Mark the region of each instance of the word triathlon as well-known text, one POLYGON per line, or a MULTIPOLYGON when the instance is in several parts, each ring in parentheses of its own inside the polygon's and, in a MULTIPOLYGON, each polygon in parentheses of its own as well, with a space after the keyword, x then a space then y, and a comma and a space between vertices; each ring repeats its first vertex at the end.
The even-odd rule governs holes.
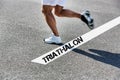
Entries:
POLYGON ((116 18, 98 27, 84 34, 80 37, 78 37, 72 40, 57 48, 41 56, 37 58, 32 60, 32 62, 43 64, 45 65, 62 56, 74 49, 86 43, 91 40, 107 31, 120 24, 120 16, 116 18))
POLYGON ((71 42, 73 43, 68 43, 66 44, 54 51, 42 58, 44 61, 46 63, 58 56, 73 48, 77 45, 81 43, 82 41, 83 43, 83 41, 82 37, 78 37, 71 42))

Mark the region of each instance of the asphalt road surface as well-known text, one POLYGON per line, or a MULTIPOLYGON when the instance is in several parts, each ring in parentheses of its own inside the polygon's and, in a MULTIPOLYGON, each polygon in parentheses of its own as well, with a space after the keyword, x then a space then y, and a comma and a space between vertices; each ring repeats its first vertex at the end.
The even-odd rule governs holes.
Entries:
MULTIPOLYGON (((41 6, 42 6, 40 2, 42 0, 0 0, 0 80, 120 80, 120 25, 119 25, 96 38, 81 46, 65 55, 54 61, 45 66, 40 64, 32 63, 31 64, 31 60, 36 58, 59 46, 57 45, 52 45, 46 44, 43 42, 43 38, 48 37, 51 33, 51 32, 45 21, 45 20, 41 11, 41 6)), ((77 12, 81 12, 87 9, 91 11, 91 13, 95 20, 95 27, 98 27, 103 24, 119 16, 120 16, 120 0, 67 0, 65 8, 67 8, 73 10, 77 12)), ((63 41, 65 43, 77 37, 82 35, 87 32, 90 31, 88 27, 81 21, 79 19, 61 18, 56 17, 57 21, 57 26, 58 28, 63 41)))

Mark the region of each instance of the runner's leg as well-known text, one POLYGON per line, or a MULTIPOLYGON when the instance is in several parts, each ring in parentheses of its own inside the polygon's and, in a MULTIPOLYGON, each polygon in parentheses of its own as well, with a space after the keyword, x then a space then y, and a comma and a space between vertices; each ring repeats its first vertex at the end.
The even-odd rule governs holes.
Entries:
POLYGON ((45 16, 46 21, 49 26, 54 34, 55 36, 59 36, 59 35, 56 25, 56 21, 53 15, 52 11, 54 7, 52 6, 47 5, 43 5, 43 10, 42 11, 45 16))
POLYGON ((75 12, 67 9, 63 9, 63 6, 56 5, 55 8, 55 14, 60 17, 70 17, 81 18, 81 14, 75 12))
POLYGON ((78 18, 82 20, 83 22, 87 24, 90 29, 93 29, 94 27, 94 21, 92 17, 91 16, 89 11, 86 11, 82 14, 77 13, 67 9, 63 9, 63 6, 57 5, 55 7, 55 14, 60 17, 69 17, 78 18))

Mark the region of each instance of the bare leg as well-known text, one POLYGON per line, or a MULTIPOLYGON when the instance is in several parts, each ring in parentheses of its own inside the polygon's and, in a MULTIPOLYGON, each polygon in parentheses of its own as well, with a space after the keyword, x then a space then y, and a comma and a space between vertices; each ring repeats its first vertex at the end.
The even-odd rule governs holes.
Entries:
POLYGON ((56 25, 56 21, 53 15, 52 11, 54 7, 46 5, 43 5, 43 13, 44 13, 47 24, 48 24, 55 36, 59 36, 59 35, 56 25))
POLYGON ((63 9, 63 7, 58 5, 56 5, 55 8, 55 14, 60 17, 70 17, 77 18, 81 18, 81 14, 75 12, 67 9, 63 9))

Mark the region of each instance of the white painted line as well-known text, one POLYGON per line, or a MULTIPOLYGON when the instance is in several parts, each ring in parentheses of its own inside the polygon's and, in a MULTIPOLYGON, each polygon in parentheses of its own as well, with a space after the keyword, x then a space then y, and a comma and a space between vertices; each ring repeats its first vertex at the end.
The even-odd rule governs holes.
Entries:
POLYGON ((112 20, 97 28, 93 30, 92 30, 85 34, 72 40, 61 46, 43 55, 31 61, 32 62, 43 64, 45 65, 62 56, 74 49, 83 44, 98 36, 114 27, 120 24, 120 16, 112 20))

